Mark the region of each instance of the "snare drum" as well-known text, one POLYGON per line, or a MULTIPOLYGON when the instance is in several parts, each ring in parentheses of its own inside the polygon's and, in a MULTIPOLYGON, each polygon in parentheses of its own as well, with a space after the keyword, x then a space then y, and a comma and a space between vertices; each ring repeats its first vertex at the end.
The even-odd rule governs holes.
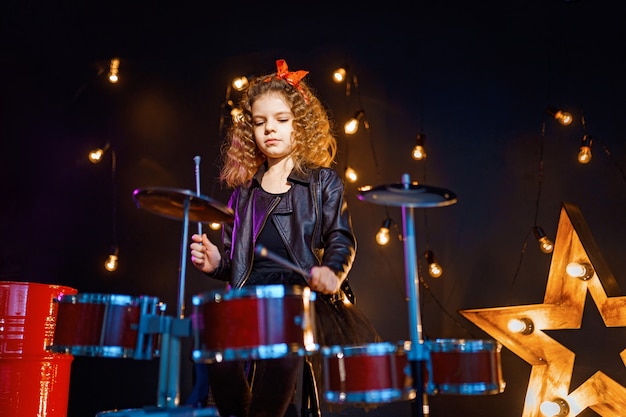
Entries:
POLYGON ((222 291, 214 291, 194 296, 192 300, 194 308, 192 323, 194 339, 193 361, 202 363, 219 362, 225 360, 269 359, 293 355, 303 356, 317 351, 318 346, 315 342, 314 294, 308 287, 275 285, 260 285, 222 291))
POLYGON ((59 353, 67 353, 79 356, 149 359, 159 356, 158 345, 159 316, 166 308, 156 297, 144 296, 134 297, 126 295, 85 293, 86 294, 64 295, 58 301, 57 322, 51 351, 59 353))
POLYGON ((436 339, 425 343, 429 352, 430 358, 426 365, 427 381, 426 393, 431 394, 457 394, 466 395, 497 394, 504 391, 505 383, 502 378, 500 353, 502 346, 498 341, 484 340, 448 339, 436 339))
POLYGON ((416 393, 413 384, 411 369, 404 346, 387 343, 374 343, 363 345, 322 347, 324 379, 324 398, 331 403, 342 403, 346 402, 361 403, 383 403, 393 401, 415 399, 416 393))

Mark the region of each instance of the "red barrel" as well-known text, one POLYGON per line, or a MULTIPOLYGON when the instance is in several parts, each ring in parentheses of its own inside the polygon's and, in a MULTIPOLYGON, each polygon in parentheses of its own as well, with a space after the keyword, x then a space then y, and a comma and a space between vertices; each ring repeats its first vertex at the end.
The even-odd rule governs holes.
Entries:
POLYGON ((68 406, 71 365, 74 356, 67 354, 53 353, 46 349, 53 343, 58 308, 55 300, 66 294, 77 294, 77 289, 64 286, 29 282, 0 281, 0 409, 3 417, 66 417, 68 406))

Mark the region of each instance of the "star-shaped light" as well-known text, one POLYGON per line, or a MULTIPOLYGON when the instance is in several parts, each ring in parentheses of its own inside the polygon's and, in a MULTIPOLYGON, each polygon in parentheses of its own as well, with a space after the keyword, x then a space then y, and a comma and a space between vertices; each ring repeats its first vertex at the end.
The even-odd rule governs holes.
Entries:
MULTIPOLYGON (((579 209, 570 203, 563 203, 560 215, 554 249, 543 304, 465 310, 459 312, 532 366, 522 417, 543 417, 542 404, 550 403, 558 407, 561 416, 576 416, 588 407, 603 416, 626 416, 626 388, 615 381, 599 370, 577 387, 570 389, 575 353, 553 339, 543 330, 580 329, 586 298, 588 291, 607 327, 626 327, 626 296, 621 296, 614 276, 608 267, 579 209), (585 266, 589 272, 578 277, 568 275, 567 268, 572 265, 585 266), (508 329, 511 322, 527 326, 517 332, 508 329)), ((622 363, 626 364, 626 348, 620 352, 622 363)))

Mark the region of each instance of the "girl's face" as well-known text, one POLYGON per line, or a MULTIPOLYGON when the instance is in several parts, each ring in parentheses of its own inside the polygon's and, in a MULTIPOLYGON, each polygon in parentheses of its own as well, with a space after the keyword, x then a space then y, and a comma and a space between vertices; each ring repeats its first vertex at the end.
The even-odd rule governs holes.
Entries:
POLYGON ((269 93, 262 96, 256 99, 252 106, 252 119, 256 144, 270 162, 277 159, 281 159, 291 154, 294 142, 293 135, 293 121, 294 117, 288 104, 282 95, 269 93))

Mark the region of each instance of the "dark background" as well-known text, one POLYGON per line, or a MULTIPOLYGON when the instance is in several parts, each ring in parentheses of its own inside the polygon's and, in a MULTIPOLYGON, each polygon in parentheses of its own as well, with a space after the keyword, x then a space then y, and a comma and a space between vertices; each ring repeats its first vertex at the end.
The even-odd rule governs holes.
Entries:
MULTIPOLYGON (((540 252, 531 231, 537 223, 554 240, 562 202, 579 206, 610 268, 623 288, 626 187, 625 106, 624 6, 619 2, 541 0, 509 2, 425 1, 409 5, 356 3, 339 7, 314 3, 259 3, 253 6, 206 2, 150 3, 32 2, 5 0, 0 17, 2 93, 0 167, 0 280, 66 284, 83 293, 151 295, 167 303, 169 315, 176 312, 183 223, 139 209, 132 198, 133 189, 164 187, 195 190, 193 156, 201 156, 201 193, 225 203, 230 193, 216 181, 226 88, 233 76, 274 72, 276 59, 285 58, 291 70, 303 69, 336 123, 340 149, 337 170, 352 166, 362 174, 357 184, 348 184, 346 190, 359 243, 357 259, 350 276, 360 307, 390 343, 409 339, 403 244, 398 238, 383 248, 376 245, 373 237, 387 215, 394 220, 398 234, 402 232, 401 208, 374 205, 357 199, 357 186, 399 183, 403 173, 424 184, 450 189, 459 197, 456 205, 415 210, 418 254, 430 247, 445 271, 439 280, 423 274, 420 302, 426 338, 490 338, 457 312, 464 309, 542 303, 551 257, 540 252), (575 161, 583 132, 582 115, 594 139, 592 162, 582 166, 575 161), (370 126, 353 137, 345 137, 340 126, 360 108, 370 126), (332 70, 346 64, 359 83, 347 96, 345 87, 331 82, 332 70), (568 109, 576 119, 568 128, 557 124, 544 110, 551 105, 568 109), (87 162, 87 152, 110 141, 116 158, 114 176, 111 150, 97 166, 87 162), (426 134, 427 160, 416 162, 409 155, 419 132, 426 134), (120 247, 120 267, 114 274, 103 270, 103 262, 114 243, 120 247), (110 58, 119 56, 121 81, 114 86, 105 80, 110 58)), ((72 365, 69 417, 94 416, 98 411, 154 405, 159 361, 76 357, 72 365)), ((430 400, 432 416, 520 416, 531 366, 505 348, 502 355, 506 392, 492 396, 435 396, 430 400)), ((600 368, 623 385, 626 377, 622 364, 617 357, 625 331, 613 328, 609 336, 600 319, 571 332, 567 347, 578 354, 571 389, 600 368), (587 341, 610 337, 611 343, 590 345, 587 341)), ((187 268, 185 297, 189 306, 192 295, 224 286, 187 268)), ((192 387, 190 341, 185 339, 181 375, 181 398, 186 399, 192 387)), ((409 415, 408 403, 383 405, 367 415, 409 415)), ((584 317, 598 316, 593 303, 584 317)), ((349 415, 366 415, 356 408, 349 415)))

